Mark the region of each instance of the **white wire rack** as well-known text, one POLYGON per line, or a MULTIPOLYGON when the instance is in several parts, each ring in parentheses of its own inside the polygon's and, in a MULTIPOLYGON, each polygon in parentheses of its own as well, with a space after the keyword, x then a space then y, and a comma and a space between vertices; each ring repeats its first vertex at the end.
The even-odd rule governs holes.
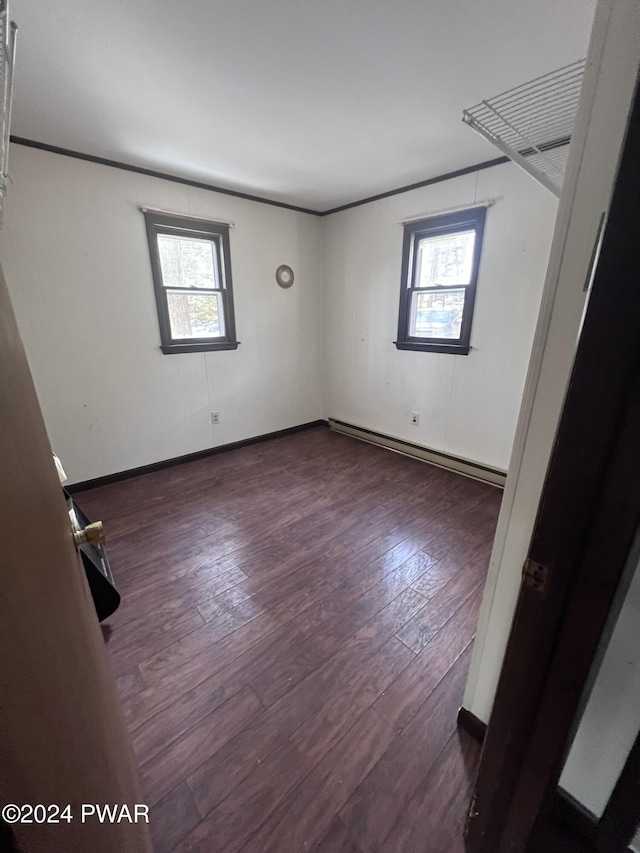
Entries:
POLYGON ((2 218, 8 181, 8 161, 10 137, 11 116, 17 25, 9 18, 8 0, 0 0, 0 227, 2 223, 2 218))
POLYGON ((556 195, 561 191, 569 145, 577 111, 585 64, 585 60, 580 60, 521 85, 463 111, 463 121, 495 145, 505 154, 556 195))

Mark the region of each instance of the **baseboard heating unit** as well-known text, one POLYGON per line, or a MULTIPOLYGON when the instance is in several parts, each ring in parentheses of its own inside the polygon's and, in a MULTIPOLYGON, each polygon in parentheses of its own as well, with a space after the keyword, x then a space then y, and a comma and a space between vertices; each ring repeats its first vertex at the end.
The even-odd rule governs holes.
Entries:
POLYGON ((503 488, 506 480, 506 471, 488 466, 413 443, 341 421, 330 417, 328 421, 330 428, 336 431, 384 448, 403 454, 496 486, 503 488))

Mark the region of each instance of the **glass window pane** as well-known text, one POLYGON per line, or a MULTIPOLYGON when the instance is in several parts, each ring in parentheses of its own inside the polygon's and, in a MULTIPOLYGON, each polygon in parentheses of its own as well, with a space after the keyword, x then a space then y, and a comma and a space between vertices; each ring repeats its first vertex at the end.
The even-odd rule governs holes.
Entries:
POLYGON ((163 284, 167 287, 216 289, 220 286, 217 277, 217 266, 215 254, 217 250, 215 242, 205 239, 159 234, 157 238, 163 284))
POLYGON ((413 292, 412 297, 409 333, 411 337, 459 339, 464 306, 465 289, 443 291, 413 292))
POLYGON ((200 293, 168 292, 167 296, 171 333, 172 338, 178 339, 224 337, 225 333, 224 315, 221 292, 213 293, 200 293))
POLYGON ((419 240, 416 261, 417 265, 415 286, 422 288, 435 286, 466 285, 470 283, 472 270, 475 239, 475 230, 470 230, 453 234, 428 237, 419 240))

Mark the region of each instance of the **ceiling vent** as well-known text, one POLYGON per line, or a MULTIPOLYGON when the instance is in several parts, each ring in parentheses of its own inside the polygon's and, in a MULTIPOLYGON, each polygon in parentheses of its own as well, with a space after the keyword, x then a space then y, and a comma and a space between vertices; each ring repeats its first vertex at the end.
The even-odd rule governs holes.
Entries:
POLYGON ((577 111, 585 64, 585 60, 580 60, 514 88, 463 111, 463 121, 492 143, 501 151, 558 197, 561 191, 570 142, 577 111))

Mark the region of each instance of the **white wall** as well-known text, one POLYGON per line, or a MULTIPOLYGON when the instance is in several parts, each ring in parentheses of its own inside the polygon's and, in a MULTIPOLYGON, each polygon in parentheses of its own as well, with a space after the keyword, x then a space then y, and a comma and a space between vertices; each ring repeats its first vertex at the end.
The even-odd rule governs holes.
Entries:
POLYGON ((324 219, 15 145, 11 152, 12 183, 0 240, 0 253, 53 447, 59 452, 71 481, 89 479, 313 420, 328 415, 498 468, 507 468, 555 215, 556 199, 512 165, 503 165, 339 213, 324 219), (403 228, 400 220, 495 197, 497 201, 488 211, 469 357, 398 351, 392 342, 396 338, 403 228), (242 342, 237 351, 162 355, 141 205, 237 223, 230 233, 238 338, 242 342), (278 289, 273 272, 280 263, 289 263, 297 274, 293 289, 278 289), (210 410, 221 412, 220 426, 210 425, 210 410), (420 411, 420 426, 410 426, 409 412, 420 411))
POLYGON ((541 296, 557 206, 555 197, 512 164, 505 164, 344 211, 324 218, 325 379, 326 409, 328 416, 504 470, 508 465, 541 296), (471 353, 467 356, 397 350, 393 343, 397 335, 403 231, 403 220, 483 201, 496 197, 496 204, 488 208, 471 339, 471 353), (421 414, 418 428, 409 423, 412 410, 421 414))
POLYGON ((601 214, 608 207, 640 60, 640 4, 635 0, 601 0, 597 11, 584 86, 566 176, 525 393, 487 581, 464 702, 464 706, 486 723, 490 713, 520 584, 522 565, 526 558, 547 467, 573 361, 585 300, 583 288, 601 214))
POLYGON ((599 818, 602 814, 640 729, 640 647, 637 640, 640 621, 640 572, 637 566, 609 643, 560 779, 560 785, 599 818))
POLYGON ((51 440, 72 482, 85 480, 314 420, 323 417, 321 385, 321 225, 316 217, 15 145, 10 150, 11 183, 0 246, 0 255, 51 440), (234 298, 239 348, 235 351, 162 355, 143 215, 137 210, 140 205, 236 223, 230 233, 234 298), (282 263, 290 264, 296 275, 294 287, 283 291, 274 280, 275 268, 282 263), (220 426, 210 424, 210 410, 220 411, 220 426))

